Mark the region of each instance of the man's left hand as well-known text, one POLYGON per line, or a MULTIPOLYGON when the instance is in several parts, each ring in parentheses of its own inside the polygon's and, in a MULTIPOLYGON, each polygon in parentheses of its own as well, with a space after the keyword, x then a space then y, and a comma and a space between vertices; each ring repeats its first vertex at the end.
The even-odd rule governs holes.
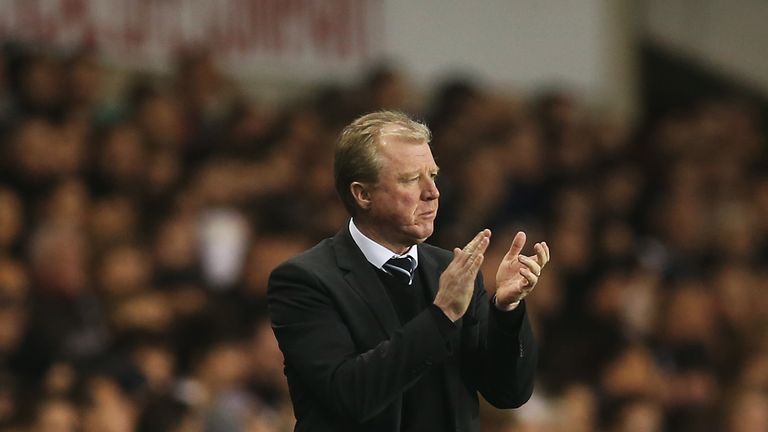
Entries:
POLYGON ((545 242, 535 243, 534 248, 536 255, 526 256, 520 254, 526 242, 526 234, 521 231, 516 234, 509 250, 503 258, 496 275, 496 307, 501 310, 512 310, 518 305, 520 300, 526 297, 533 289, 537 283, 543 269, 550 259, 550 250, 545 242))

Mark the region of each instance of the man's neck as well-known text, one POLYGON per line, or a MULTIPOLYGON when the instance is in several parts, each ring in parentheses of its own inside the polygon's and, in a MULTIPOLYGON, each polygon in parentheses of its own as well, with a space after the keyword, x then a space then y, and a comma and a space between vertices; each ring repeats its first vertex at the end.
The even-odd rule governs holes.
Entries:
POLYGON ((404 254, 414 245, 405 245, 398 243, 389 241, 374 228, 363 220, 355 218, 353 220, 355 225, 361 233, 370 239, 398 255, 404 254))

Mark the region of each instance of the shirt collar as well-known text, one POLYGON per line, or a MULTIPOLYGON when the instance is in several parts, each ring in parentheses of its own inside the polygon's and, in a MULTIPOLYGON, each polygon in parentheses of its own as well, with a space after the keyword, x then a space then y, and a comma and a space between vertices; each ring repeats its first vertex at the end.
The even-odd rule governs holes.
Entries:
POLYGON ((396 257, 400 257, 411 256, 418 267, 418 260, 417 245, 411 246, 405 254, 397 254, 364 235, 356 226, 351 218, 349 225, 350 233, 354 241, 365 257, 375 268, 382 269, 384 264, 391 258, 396 257))

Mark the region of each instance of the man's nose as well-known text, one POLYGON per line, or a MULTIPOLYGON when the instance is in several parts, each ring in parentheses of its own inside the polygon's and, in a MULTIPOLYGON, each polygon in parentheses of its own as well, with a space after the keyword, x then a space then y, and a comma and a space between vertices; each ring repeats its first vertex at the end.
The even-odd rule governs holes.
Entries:
POLYGON ((433 200, 439 198, 440 194, 435 181, 431 178, 427 178, 425 187, 422 195, 424 200, 433 200))

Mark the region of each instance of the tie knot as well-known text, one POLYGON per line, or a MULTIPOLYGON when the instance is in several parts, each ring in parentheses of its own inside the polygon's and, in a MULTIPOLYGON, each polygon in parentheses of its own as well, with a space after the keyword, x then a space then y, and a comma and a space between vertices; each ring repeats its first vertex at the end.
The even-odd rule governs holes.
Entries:
POLYGON ((403 281, 409 285, 412 283, 413 279, 414 271, 416 267, 416 262, 414 258, 408 255, 408 256, 397 258, 394 257, 389 259, 383 266, 389 273, 396 277, 399 277, 403 281))

